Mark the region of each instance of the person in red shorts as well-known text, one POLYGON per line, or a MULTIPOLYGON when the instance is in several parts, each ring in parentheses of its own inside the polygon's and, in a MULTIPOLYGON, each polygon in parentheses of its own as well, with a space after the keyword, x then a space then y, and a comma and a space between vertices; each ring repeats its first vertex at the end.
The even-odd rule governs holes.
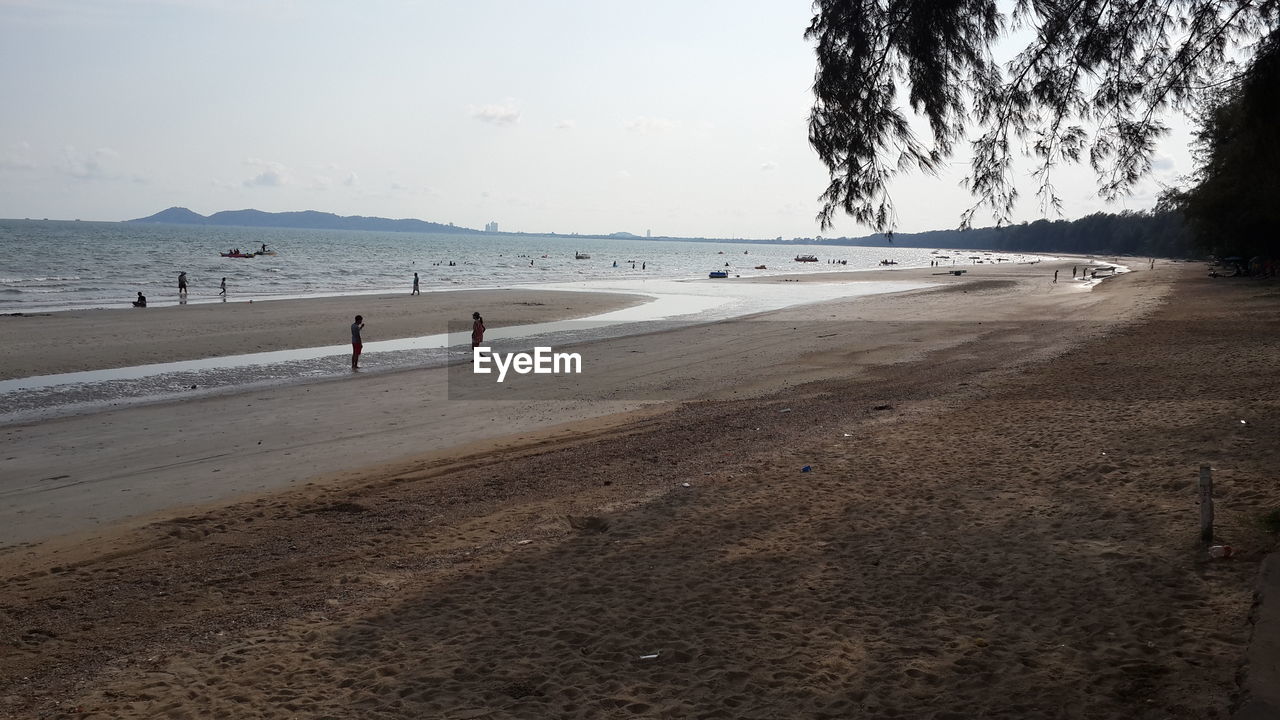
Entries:
POLYGON ((351 366, 353 371, 359 369, 358 363, 362 349, 361 332, 364 326, 362 315, 356 315, 351 326, 352 344, 353 349, 351 366))
POLYGON ((486 329, 481 315, 477 312, 473 312, 473 326, 471 338, 473 348, 479 346, 483 341, 483 336, 486 329))

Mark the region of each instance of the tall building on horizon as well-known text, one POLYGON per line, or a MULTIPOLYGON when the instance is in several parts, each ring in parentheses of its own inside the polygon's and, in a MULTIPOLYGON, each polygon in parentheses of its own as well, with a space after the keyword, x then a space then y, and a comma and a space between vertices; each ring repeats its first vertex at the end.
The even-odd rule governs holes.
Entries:
POLYGON ((491 221, 485 225, 485 232, 498 232, 498 223, 495 221, 491 221))

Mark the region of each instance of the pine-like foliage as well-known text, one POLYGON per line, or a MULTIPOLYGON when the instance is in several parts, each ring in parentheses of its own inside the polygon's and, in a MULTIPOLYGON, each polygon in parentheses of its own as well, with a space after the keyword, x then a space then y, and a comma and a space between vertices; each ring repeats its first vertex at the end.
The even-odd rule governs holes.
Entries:
POLYGON ((976 201, 960 220, 967 227, 978 209, 987 208, 1000 224, 1008 221, 1019 194, 1012 172, 1012 154, 1024 150, 1037 159, 1036 189, 1046 211, 1061 207, 1051 179, 1053 169, 1062 163, 1089 161, 1097 174, 1100 195, 1110 200, 1129 192, 1136 181, 1148 172, 1155 141, 1167 131, 1159 117, 1166 109, 1188 110, 1205 89, 1236 80, 1253 63, 1258 41, 1276 29, 1280 0, 1015 0, 1006 15, 995 0, 814 0, 815 15, 805 35, 816 43, 815 103, 809 121, 810 142, 828 168, 831 182, 821 197, 820 223, 825 230, 838 209, 884 233, 897 223, 887 182, 903 171, 937 172, 952 156, 956 145, 974 134, 967 185, 976 201), (991 54, 994 42, 1008 33, 1029 31, 1033 38, 1010 62, 998 63, 991 54), (911 130, 911 113, 927 121, 930 138, 922 139, 911 130))
POLYGON ((1183 213, 1200 247, 1219 256, 1280 257, 1280 81, 1280 36, 1273 35, 1265 42, 1240 82, 1226 86, 1207 102, 1202 112, 1195 147, 1199 167, 1189 189, 1170 192, 1161 201, 1183 213))

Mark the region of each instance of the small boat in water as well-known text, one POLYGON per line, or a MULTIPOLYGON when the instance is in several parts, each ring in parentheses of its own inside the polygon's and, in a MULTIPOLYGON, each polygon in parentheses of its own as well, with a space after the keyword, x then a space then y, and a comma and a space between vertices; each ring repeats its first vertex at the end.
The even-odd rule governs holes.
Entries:
POLYGON ((256 257, 256 253, 249 253, 247 254, 239 252, 231 252, 227 253, 220 253, 220 257, 231 258, 251 258, 256 257))
POLYGON ((575 259, 578 260, 589 259, 592 257, 588 254, 579 252, 575 252, 575 259))
POLYGON ((798 255, 794 258, 796 262, 818 262, 818 259, 816 255, 810 255, 798 255))
POLYGON ((759 270, 763 270, 767 269, 766 265, 759 265, 754 267, 754 269, 759 270))
POLYGON ((719 278, 721 279, 730 277, 728 271, 711 271, 709 274, 709 278, 715 279, 719 278))

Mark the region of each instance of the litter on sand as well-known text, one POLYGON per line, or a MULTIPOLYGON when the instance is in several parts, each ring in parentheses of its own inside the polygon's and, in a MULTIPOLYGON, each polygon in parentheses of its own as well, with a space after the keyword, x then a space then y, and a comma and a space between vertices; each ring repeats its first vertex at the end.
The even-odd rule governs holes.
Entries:
POLYGON ((644 660, 654 659, 658 658, 660 653, 653 653, 651 654, 642 655, 639 659, 644 660))

